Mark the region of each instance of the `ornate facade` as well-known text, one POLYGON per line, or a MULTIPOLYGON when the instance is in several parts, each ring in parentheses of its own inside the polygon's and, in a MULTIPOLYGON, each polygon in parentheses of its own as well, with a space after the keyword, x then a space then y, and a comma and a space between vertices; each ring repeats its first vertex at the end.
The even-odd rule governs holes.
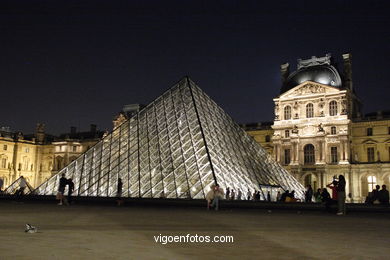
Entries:
POLYGON ((280 95, 274 99, 275 107, 275 117, 272 127, 245 127, 248 133, 254 137, 259 143, 268 147, 268 151, 273 154, 274 158, 293 174, 304 185, 310 184, 315 188, 324 187, 332 181, 335 175, 343 174, 347 181, 347 192, 351 201, 359 202, 363 201, 368 192, 377 184, 384 184, 389 185, 390 175, 390 119, 386 113, 381 112, 376 115, 368 115, 362 118, 360 110, 361 103, 355 94, 352 84, 351 54, 343 54, 344 69, 342 74, 333 66, 331 56, 327 55, 319 58, 315 57, 305 60, 298 60, 297 70, 289 74, 289 64, 282 64, 281 71, 283 84, 280 95))
POLYGON ((72 127, 70 133, 65 134, 58 136, 46 135, 43 124, 38 124, 34 135, 24 135, 21 133, 14 133, 7 128, 3 128, 0 132, 0 178, 4 182, 3 186, 7 187, 22 175, 32 187, 36 187, 40 184, 45 181, 75 159, 86 150, 95 144, 102 136, 103 132, 96 131, 96 126, 91 124, 91 130, 87 132, 76 132, 76 128, 72 127))

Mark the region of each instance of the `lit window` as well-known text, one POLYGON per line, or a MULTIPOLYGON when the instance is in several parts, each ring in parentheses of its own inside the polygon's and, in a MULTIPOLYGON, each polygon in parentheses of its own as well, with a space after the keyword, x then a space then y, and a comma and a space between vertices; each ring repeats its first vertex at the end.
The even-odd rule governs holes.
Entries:
POLYGON ((285 130, 285 136, 287 139, 290 135, 290 134, 289 130, 285 130))
POLYGON ((312 103, 310 103, 306 105, 306 116, 307 118, 311 118, 314 117, 314 108, 312 103))
POLYGON ((284 161, 285 165, 291 164, 290 163, 291 160, 290 155, 290 149, 285 149, 284 152, 284 161))
POLYGON ((304 148, 304 163, 307 164, 314 164, 315 160, 315 155, 314 146, 311 144, 307 144, 304 148))
POLYGON ((370 162, 374 162, 375 160, 374 148, 373 147, 369 147, 368 149, 367 147, 367 161, 370 162))
POLYGON ((6 168, 7 166, 7 159, 6 158, 2 158, 1 163, 1 168, 6 168))
POLYGON ((338 161, 337 147, 331 147, 331 163, 337 163, 338 161))
POLYGON ((335 101, 331 101, 329 104, 329 112, 330 116, 334 116, 337 115, 338 110, 337 106, 337 102, 335 101))
POLYGON ((376 184, 376 176, 368 176, 367 178, 368 186, 368 190, 371 191, 375 188, 376 184))
POLYGON ((371 128, 367 128, 367 136, 372 136, 373 134, 373 129, 371 128))
POLYGON ((284 119, 287 120, 291 119, 291 108, 290 106, 286 106, 284 109, 284 119))
POLYGON ((334 135, 336 134, 336 128, 337 127, 333 126, 331 128, 331 134, 334 135))

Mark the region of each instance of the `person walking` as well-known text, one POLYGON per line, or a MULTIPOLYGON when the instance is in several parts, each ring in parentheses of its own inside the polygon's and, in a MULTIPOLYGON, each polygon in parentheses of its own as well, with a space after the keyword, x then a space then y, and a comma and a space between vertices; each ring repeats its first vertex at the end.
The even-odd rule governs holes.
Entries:
POLYGON ((346 213, 345 199, 346 199, 345 189, 346 183, 345 179, 343 175, 339 175, 339 176, 336 188, 337 192, 337 194, 338 210, 337 215, 345 215, 346 213))
POLYGON ((123 184, 121 178, 118 178, 117 189, 117 205, 120 206, 123 204, 123 201, 121 197, 122 193, 122 188, 123 184))
POLYGON ((74 190, 74 184, 72 180, 72 178, 70 178, 67 180, 68 190, 67 202, 70 204, 72 203, 72 194, 74 190))
POLYGON ((59 181, 59 186, 57 196, 57 198, 59 201, 58 205, 63 205, 63 203, 68 203, 64 200, 67 200, 64 197, 65 188, 67 184, 67 179, 65 178, 65 174, 62 174, 62 176, 59 181))

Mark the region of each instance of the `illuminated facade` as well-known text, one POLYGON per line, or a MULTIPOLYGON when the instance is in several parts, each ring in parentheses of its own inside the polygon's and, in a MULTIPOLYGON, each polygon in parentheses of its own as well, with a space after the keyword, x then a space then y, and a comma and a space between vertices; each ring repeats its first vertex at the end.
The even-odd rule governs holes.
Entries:
POLYGON ((38 188, 36 192, 41 195, 56 195, 61 175, 65 174, 66 178, 72 178, 75 184, 74 194, 80 196, 93 196, 114 197, 117 193, 118 178, 121 178, 123 185, 123 197, 159 198, 204 198, 212 184, 219 184, 223 189, 228 188, 245 192, 261 189, 263 200, 267 191, 274 191, 279 188, 296 191, 298 197, 303 198, 303 186, 282 167, 258 144, 248 135, 213 101, 193 82, 189 78, 185 78, 128 120, 122 121, 112 132, 38 188))
POLYGON ((36 187, 40 184, 48 179, 76 158, 100 139, 103 133, 96 130, 96 126, 91 125, 91 130, 87 132, 76 133, 76 128, 71 128, 71 132, 60 136, 53 136, 45 134, 44 125, 39 123, 36 128, 35 134, 25 136, 21 133, 14 133, 7 128, 0 129, 0 178, 4 181, 3 188, 10 186, 14 181, 23 176, 32 187, 36 187))
POLYGON ((315 188, 324 187, 332 181, 334 175, 344 174, 347 181, 347 194, 350 193, 350 200, 357 202, 363 201, 368 192, 377 184, 389 186, 390 170, 390 114, 384 112, 373 115, 361 116, 359 100, 356 96, 352 84, 351 54, 343 54, 344 68, 342 75, 332 64, 330 55, 319 58, 315 57, 305 60, 298 60, 297 71, 289 73, 289 64, 282 64, 281 71, 283 84, 280 95, 274 99, 275 107, 275 119, 271 127, 266 125, 256 124, 244 126, 248 133, 260 143, 266 146, 275 159, 280 163, 303 184, 310 184, 315 188))

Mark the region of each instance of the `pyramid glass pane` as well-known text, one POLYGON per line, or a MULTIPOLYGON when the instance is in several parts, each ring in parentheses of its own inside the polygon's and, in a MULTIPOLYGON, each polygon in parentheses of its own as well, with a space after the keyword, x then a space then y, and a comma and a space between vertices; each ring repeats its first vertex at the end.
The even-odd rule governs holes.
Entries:
POLYGON ((237 125, 219 106, 192 81, 186 77, 112 132, 49 180, 37 188, 35 192, 42 195, 56 195, 58 188, 59 179, 62 174, 67 178, 73 178, 75 185, 75 195, 111 197, 117 196, 118 177, 123 181, 122 197, 168 198, 204 198, 211 185, 217 183, 223 188, 239 189, 243 192, 263 189, 269 187, 279 187, 285 190, 295 190, 298 196, 303 197, 303 186, 281 166, 271 158, 269 154, 237 125))

